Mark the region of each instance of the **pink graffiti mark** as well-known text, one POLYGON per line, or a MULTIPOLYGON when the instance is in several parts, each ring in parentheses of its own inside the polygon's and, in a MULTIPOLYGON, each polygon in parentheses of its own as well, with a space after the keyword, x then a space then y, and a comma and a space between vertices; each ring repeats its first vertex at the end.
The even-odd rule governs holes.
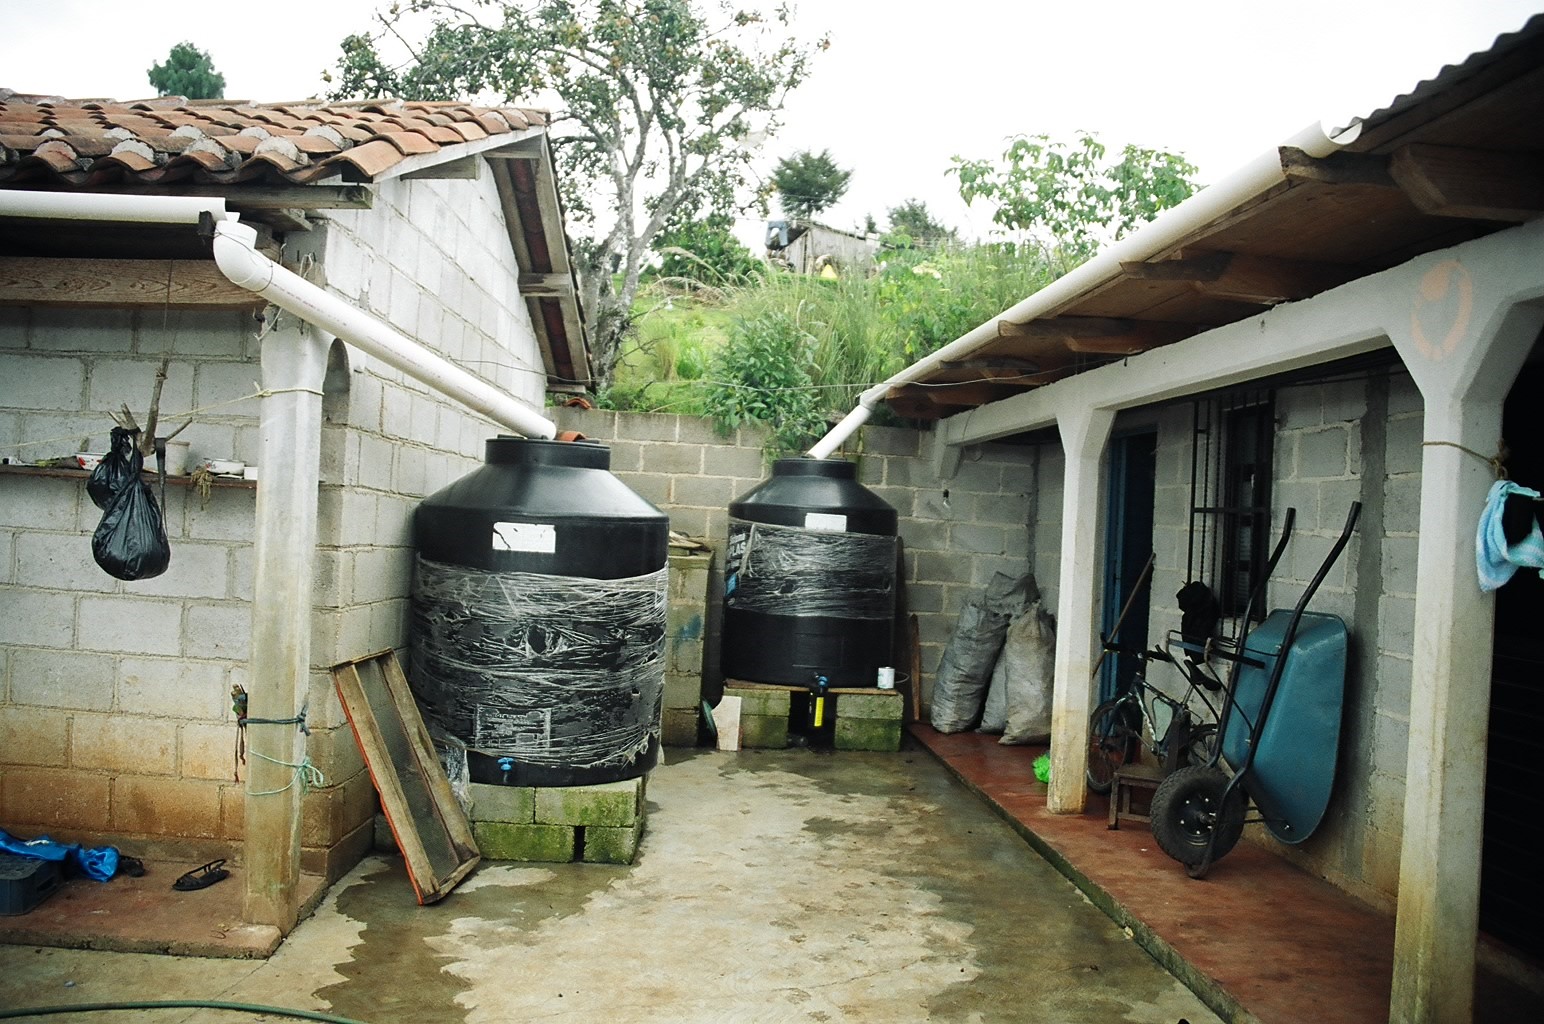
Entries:
POLYGON ((1440 361, 1453 353, 1468 332, 1473 312, 1473 280, 1468 270, 1457 260, 1450 259, 1437 264, 1422 276, 1411 314, 1411 329, 1415 347, 1427 360, 1440 361), (1433 327, 1445 320, 1451 321, 1439 341, 1433 341, 1425 325, 1425 321, 1434 321, 1433 327))

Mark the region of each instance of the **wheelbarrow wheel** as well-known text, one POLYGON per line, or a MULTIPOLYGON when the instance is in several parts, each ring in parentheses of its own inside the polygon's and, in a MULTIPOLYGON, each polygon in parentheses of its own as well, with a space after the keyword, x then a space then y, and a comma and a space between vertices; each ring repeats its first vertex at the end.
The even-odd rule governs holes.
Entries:
POLYGON ((1095 793, 1108 794, 1113 786, 1115 771, 1130 762, 1137 748, 1138 733, 1131 720, 1131 708, 1129 702, 1113 699, 1098 706, 1091 717, 1090 724, 1089 751, 1086 772, 1087 786, 1095 793))
POLYGON ((1207 846, 1211 843, 1210 862, 1219 860, 1234 847, 1241 836, 1245 810, 1243 794, 1235 787, 1224 804, 1223 798, 1228 786, 1228 777, 1218 769, 1204 766, 1191 766, 1180 769, 1162 781, 1155 792, 1151 806, 1151 828, 1156 840, 1165 853, 1188 867, 1195 867, 1207 859, 1207 846))

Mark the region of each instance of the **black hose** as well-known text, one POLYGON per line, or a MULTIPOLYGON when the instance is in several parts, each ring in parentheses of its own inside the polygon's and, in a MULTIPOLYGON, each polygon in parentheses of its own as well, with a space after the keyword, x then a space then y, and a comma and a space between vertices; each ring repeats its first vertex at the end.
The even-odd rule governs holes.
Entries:
POLYGON ((65 1013, 79 1013, 150 1009, 213 1009, 274 1015, 339 1024, 364 1024, 359 1021, 318 1011, 290 1009, 248 1003, 199 1000, 165 1000, 98 1003, 13 1009, 0 1009, 0 1020, 46 1016, 65 1013))

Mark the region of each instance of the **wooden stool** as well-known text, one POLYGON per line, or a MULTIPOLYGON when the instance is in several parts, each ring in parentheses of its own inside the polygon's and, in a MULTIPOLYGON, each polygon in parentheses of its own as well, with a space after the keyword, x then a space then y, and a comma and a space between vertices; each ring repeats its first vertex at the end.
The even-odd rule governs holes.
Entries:
POLYGON ((1133 764, 1119 768, 1115 774, 1110 800, 1108 829, 1117 830, 1122 820, 1150 823, 1151 819, 1150 811, 1153 794, 1166 775, 1157 767, 1143 764, 1133 764), (1138 794, 1144 794, 1139 802, 1134 797, 1138 794))

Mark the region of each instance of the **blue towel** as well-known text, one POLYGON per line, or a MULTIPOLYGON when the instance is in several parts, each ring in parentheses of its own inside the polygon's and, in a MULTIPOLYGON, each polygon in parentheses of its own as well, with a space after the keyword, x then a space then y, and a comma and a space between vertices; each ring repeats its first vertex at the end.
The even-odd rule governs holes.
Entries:
POLYGON ((1544 536, 1536 520, 1532 522, 1529 534, 1516 544, 1508 544, 1503 527, 1502 519, 1507 499, 1514 495, 1535 499, 1540 497, 1540 492, 1500 479, 1491 488, 1478 524, 1476 553, 1479 582, 1482 592, 1494 591, 1509 581, 1519 567, 1538 568, 1544 576, 1544 536))

